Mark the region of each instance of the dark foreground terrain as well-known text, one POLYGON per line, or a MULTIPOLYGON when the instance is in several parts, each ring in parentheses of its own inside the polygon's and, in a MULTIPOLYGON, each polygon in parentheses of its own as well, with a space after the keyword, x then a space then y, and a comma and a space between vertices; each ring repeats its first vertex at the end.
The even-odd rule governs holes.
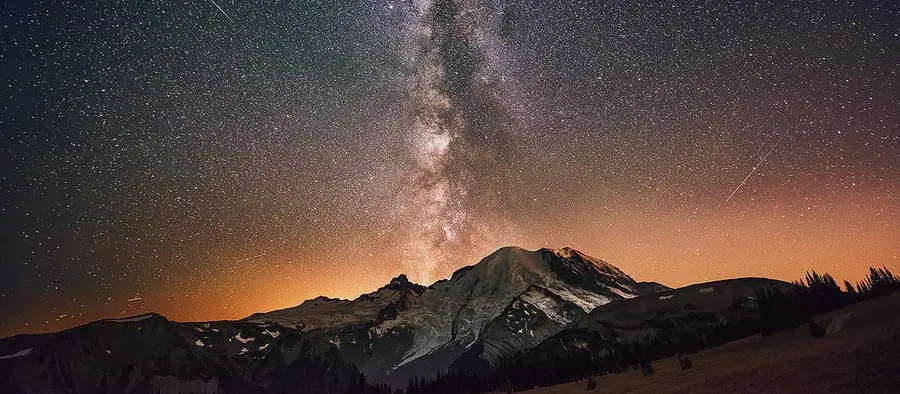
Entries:
POLYGON ((674 358, 667 358, 653 362, 654 373, 647 377, 637 370, 595 377, 596 388, 590 391, 586 380, 526 391, 537 394, 595 392, 600 393, 900 393, 900 292, 890 296, 874 299, 818 316, 816 320, 825 330, 825 337, 814 338, 806 325, 765 337, 757 335, 728 343, 690 356, 695 367, 683 372, 674 358))
POLYGON ((653 359, 656 372, 647 377, 635 370, 597 377, 593 388, 602 392, 900 392, 900 293, 900 280, 885 268, 871 268, 867 279, 842 291, 831 276, 810 272, 803 282, 790 283, 762 278, 735 278, 672 289, 652 282, 638 282, 612 265, 570 248, 530 250, 508 246, 428 287, 409 282, 403 274, 377 290, 350 301, 320 297, 291 308, 253 315, 236 321, 176 322, 157 314, 103 320, 55 333, 16 336, 0 340, 0 393, 239 393, 243 394, 332 393, 390 394, 400 390, 410 394, 451 394, 548 387, 541 392, 583 392, 589 389, 585 377, 611 371, 624 371, 653 359), (696 367, 682 372, 671 355, 705 349, 691 356, 696 367), (811 330, 805 323, 814 315, 819 323, 811 330))

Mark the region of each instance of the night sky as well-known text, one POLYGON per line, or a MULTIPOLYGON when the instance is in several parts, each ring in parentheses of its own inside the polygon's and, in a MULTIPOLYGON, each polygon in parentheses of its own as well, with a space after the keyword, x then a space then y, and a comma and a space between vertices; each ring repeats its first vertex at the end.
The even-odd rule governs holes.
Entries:
POLYGON ((900 8, 899 2, 676 2, 495 0, 251 1, 11 1, 0 4, 0 336, 62 329, 96 319, 156 311, 177 320, 231 319, 286 306, 320 295, 351 298, 380 286, 401 272, 426 285, 508 244, 530 248, 571 246, 612 263, 639 280, 654 280, 672 286, 738 276, 763 276, 794 281, 810 268, 856 281, 870 264, 900 271, 900 8))

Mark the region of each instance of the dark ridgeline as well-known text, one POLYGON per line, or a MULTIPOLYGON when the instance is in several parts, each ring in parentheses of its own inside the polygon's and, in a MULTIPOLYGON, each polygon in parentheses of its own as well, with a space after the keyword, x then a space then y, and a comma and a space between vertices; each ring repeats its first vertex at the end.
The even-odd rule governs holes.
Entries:
POLYGON ((459 270, 450 278, 425 287, 410 282, 402 274, 380 289, 348 301, 319 297, 292 308, 253 315, 238 321, 178 323, 156 314, 104 320, 56 333, 0 339, 0 381, 8 392, 67 392, 74 393, 125 392, 144 393, 169 392, 279 393, 298 392, 385 392, 389 385, 404 388, 411 377, 421 383, 438 378, 438 372, 450 370, 489 372, 496 361, 513 356, 577 322, 596 306, 665 288, 657 283, 643 286, 614 266, 569 248, 531 251, 505 246, 473 266, 459 270), (457 359, 467 360, 459 368, 452 368, 457 359))
MULTIPOLYGON (((306 332, 274 322, 243 321, 198 323, 174 323, 158 315, 145 315, 127 319, 106 320, 54 334, 17 336, 0 341, 0 383, 4 393, 59 392, 82 393, 131 391, 141 393, 169 392, 274 393, 336 393, 393 394, 507 392, 583 379, 597 375, 633 370, 652 375, 654 360, 677 355, 682 370, 694 366, 686 355, 758 333, 765 335, 808 323, 812 336, 824 335, 814 316, 875 297, 887 295, 900 290, 900 280, 884 267, 871 269, 867 278, 855 286, 845 281, 843 291, 831 275, 809 272, 804 280, 790 283, 757 278, 747 278, 706 283, 619 300, 597 307, 575 325, 557 332, 532 348, 507 356, 490 366, 473 357, 460 357, 448 368, 430 376, 409 378, 404 389, 374 381, 343 355, 344 349, 321 340, 322 328, 306 332), (29 354, 19 357, 14 354, 27 347, 29 354), (201 333, 206 343, 196 340, 201 333)), ((400 278, 372 295, 403 294, 410 285, 400 278)), ((477 343, 470 350, 480 355, 477 343)), ((323 300, 328 308, 335 301, 323 300)), ((374 296, 361 297, 366 303, 374 296)))
POLYGON ((848 281, 844 281, 843 291, 831 275, 826 273, 821 275, 814 271, 807 273, 805 281, 796 281, 788 290, 775 288, 763 289, 758 296, 761 317, 760 332, 764 335, 768 335, 804 324, 809 324, 812 335, 819 336, 824 334, 814 319, 816 315, 844 307, 865 300, 890 294, 900 289, 900 280, 885 267, 878 268, 870 267, 868 276, 855 287, 848 281))
POLYGON ((225 393, 391 393, 391 388, 383 384, 373 384, 367 381, 357 367, 347 362, 336 349, 321 345, 304 333, 272 323, 264 326, 240 322, 177 323, 155 314, 148 314, 125 319, 110 319, 47 335, 21 335, 0 341, 0 355, 6 355, 18 349, 27 348, 25 356, 0 357, 0 392, 5 394, 46 393, 225 393), (194 335, 201 330, 219 335, 207 338, 207 343, 194 340, 194 335), (216 345, 218 350, 210 349, 209 345, 216 345))
MULTIPOLYGON (((517 357, 506 360, 487 374, 458 368, 441 374, 435 379, 411 379, 405 393, 452 393, 520 390, 563 383, 599 375, 640 369, 646 376, 653 373, 651 361, 677 355, 682 370, 692 368, 694 363, 684 355, 717 346, 727 342, 759 333, 766 335, 805 324, 809 325, 812 337, 824 336, 824 331, 815 320, 814 316, 877 297, 888 295, 900 290, 900 279, 885 267, 877 268, 871 267, 867 277, 855 286, 845 281, 843 291, 831 275, 809 272, 804 280, 791 283, 788 287, 773 286, 759 288, 756 297, 736 297, 723 316, 727 316, 727 322, 719 326, 695 326, 695 331, 679 331, 677 336, 660 335, 673 327, 661 327, 656 336, 649 336, 634 342, 610 341, 585 330, 568 330, 548 339, 536 348, 517 357), (567 335, 579 337, 592 346, 581 349, 569 347, 560 352, 561 339, 567 335)), ((596 389, 596 382, 589 378, 587 390, 596 389)))

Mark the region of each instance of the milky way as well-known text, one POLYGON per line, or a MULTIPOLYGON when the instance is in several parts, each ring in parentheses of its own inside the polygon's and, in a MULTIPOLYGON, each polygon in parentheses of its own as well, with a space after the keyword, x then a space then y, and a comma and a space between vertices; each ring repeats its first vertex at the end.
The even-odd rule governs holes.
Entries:
POLYGON ((404 267, 415 272, 418 280, 432 281, 435 268, 451 264, 456 248, 471 248, 473 243, 483 242, 487 231, 496 231, 488 216, 473 216, 471 206, 483 207, 491 202, 474 200, 493 196, 470 195, 473 186, 488 183, 497 177, 492 164, 503 151, 497 142, 510 138, 510 118, 495 89, 501 88, 486 71, 492 69, 490 62, 498 57, 490 43, 496 40, 497 32, 490 20, 494 17, 490 7, 475 2, 423 1, 409 7, 407 11, 413 14, 407 24, 408 53, 411 59, 412 74, 409 81, 409 106, 413 113, 409 145, 412 162, 407 195, 400 201, 409 221, 407 247, 403 252, 404 267), (487 146, 486 141, 495 143, 487 146))
POLYGON ((427 285, 507 244, 530 248, 571 246, 614 264, 638 280, 653 280, 672 286, 738 276, 763 276, 795 281, 811 268, 856 281, 871 264, 900 271, 900 94, 900 2, 675 2, 493 0, 347 0, 280 2, 219 0, 188 2, 3 2, 0 18, 0 335, 61 329, 96 319, 155 311, 177 320, 238 319, 259 311, 292 306, 318 295, 351 298, 381 286, 400 273, 427 285))

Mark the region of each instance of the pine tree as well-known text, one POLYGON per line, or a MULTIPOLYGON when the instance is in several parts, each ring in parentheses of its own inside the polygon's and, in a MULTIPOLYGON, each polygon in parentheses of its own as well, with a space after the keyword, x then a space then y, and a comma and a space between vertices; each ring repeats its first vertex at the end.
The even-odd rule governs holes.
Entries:
POLYGON ((845 280, 844 281, 845 292, 846 292, 851 295, 857 295, 857 291, 854 287, 849 281, 845 280))

